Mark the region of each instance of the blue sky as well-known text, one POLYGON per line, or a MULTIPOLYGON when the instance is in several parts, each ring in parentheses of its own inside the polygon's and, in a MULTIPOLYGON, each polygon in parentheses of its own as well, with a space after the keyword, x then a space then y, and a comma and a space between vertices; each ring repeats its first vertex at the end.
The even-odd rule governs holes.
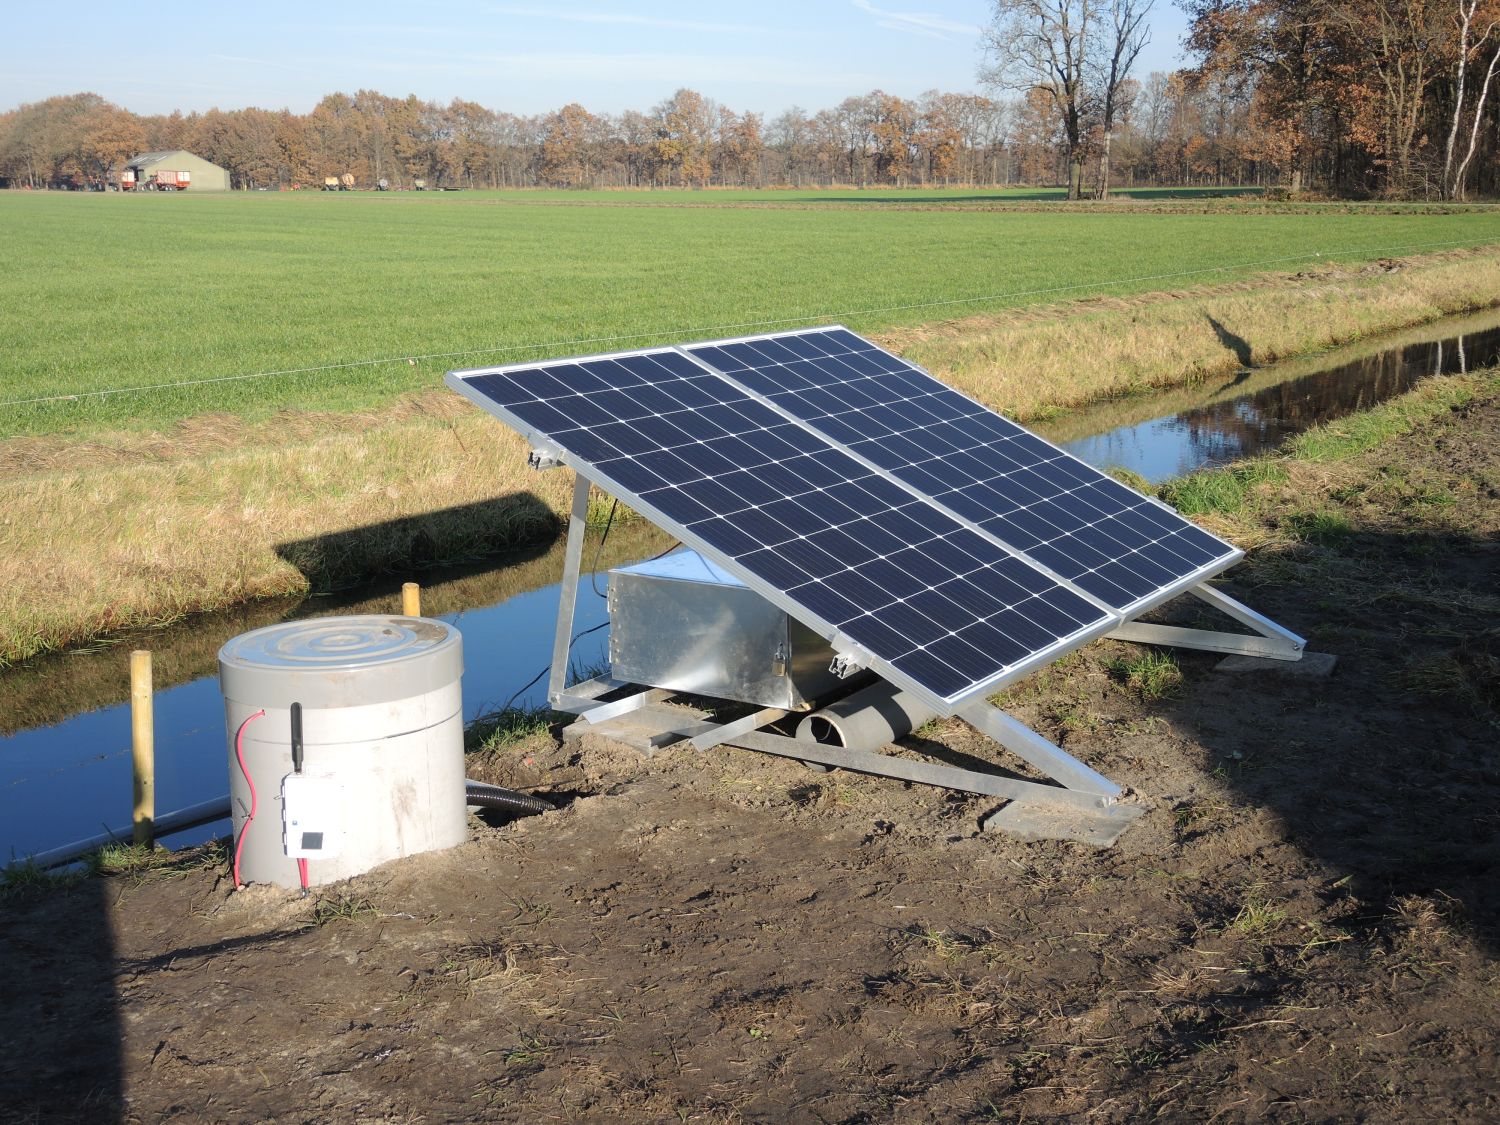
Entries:
MULTIPOLYGON (((7 14, 0 50, 0 109, 62 93, 92 91, 140 113, 256 106, 305 112, 326 92, 364 88, 446 102, 457 96, 500 110, 533 115, 577 100, 595 113, 650 108, 684 85, 736 110, 774 115, 795 104, 811 111, 877 88, 909 98, 933 88, 957 92, 977 90, 978 32, 991 13, 988 0, 762 0, 757 4, 675 0, 449 0, 394 2, 387 0, 257 0, 236 4, 159 0, 131 3, 84 1, 70 4, 16 3, 7 14)), ((1183 19, 1167 0, 1158 0, 1153 39, 1137 75, 1176 66, 1183 19)))

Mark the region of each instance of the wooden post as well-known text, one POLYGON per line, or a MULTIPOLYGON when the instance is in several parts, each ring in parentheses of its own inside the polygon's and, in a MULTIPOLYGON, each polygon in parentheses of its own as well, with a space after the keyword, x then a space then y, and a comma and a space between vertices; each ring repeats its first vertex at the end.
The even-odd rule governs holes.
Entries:
POLYGON ((136 845, 151 845, 154 838, 154 729, 152 655, 148 650, 132 651, 130 660, 133 775, 133 840, 136 845))
POLYGON ((414 582, 403 583, 402 592, 402 615, 416 617, 421 617, 421 593, 419 584, 414 582))

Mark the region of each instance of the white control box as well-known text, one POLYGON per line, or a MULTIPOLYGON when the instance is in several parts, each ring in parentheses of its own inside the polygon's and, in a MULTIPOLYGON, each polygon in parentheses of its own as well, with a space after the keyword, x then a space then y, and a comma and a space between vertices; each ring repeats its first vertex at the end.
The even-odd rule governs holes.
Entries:
POLYGON ((289 774, 282 781, 283 835, 286 856, 293 858, 322 859, 337 856, 342 845, 344 816, 342 787, 332 777, 320 777, 303 774, 289 774))

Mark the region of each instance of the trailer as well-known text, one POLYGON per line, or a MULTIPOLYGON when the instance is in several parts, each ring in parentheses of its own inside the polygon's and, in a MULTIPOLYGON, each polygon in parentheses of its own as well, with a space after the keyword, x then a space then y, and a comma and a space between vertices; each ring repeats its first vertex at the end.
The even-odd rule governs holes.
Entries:
POLYGON ((191 186, 191 173, 183 170, 157 170, 154 174, 152 184, 155 190, 175 191, 186 190, 191 186))

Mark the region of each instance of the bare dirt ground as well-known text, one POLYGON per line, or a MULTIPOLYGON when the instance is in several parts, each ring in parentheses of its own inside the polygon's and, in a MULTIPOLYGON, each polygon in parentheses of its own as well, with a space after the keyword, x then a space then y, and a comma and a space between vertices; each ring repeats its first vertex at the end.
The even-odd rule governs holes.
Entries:
MULTIPOLYGON (((1127 681, 1140 649, 1100 643, 1011 693, 1009 709, 1138 794, 1152 809, 1112 850, 979 833, 993 802, 732 751, 668 750, 649 760, 613 743, 564 744, 545 734, 473 762, 472 773, 566 801, 555 814, 477 829, 470 844, 380 868, 309 901, 268 888, 232 892, 220 854, 18 894, 0 903, 0 1121, 1013 1121, 1483 1121, 1500 1119, 1500 719, 1500 400, 1491 397, 1345 464, 1296 471, 1259 509, 1265 540, 1229 589, 1340 658, 1332 679, 1215 673, 1213 657, 1182 655, 1176 692, 1148 700, 1127 681)), ((948 758, 1000 758, 959 723, 924 730, 948 758)))

